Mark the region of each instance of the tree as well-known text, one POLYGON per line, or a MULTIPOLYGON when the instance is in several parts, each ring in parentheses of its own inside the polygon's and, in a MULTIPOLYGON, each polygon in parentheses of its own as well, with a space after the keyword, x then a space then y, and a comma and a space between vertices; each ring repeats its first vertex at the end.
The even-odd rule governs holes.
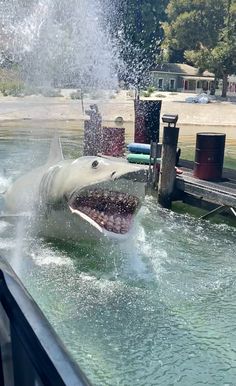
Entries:
POLYGON ((167 55, 176 50, 183 50, 185 59, 189 62, 197 66, 202 71, 207 69, 214 72, 217 78, 223 79, 223 83, 222 96, 225 97, 227 92, 227 82, 228 76, 236 72, 236 0, 194 0, 171 0, 167 8, 168 22, 163 25, 165 33, 165 38, 162 46, 167 55))
MULTIPOLYGON (((104 7, 108 10, 107 14, 109 22, 109 28, 119 47, 120 53, 125 65, 122 71, 122 76, 128 82, 138 85, 143 77, 145 72, 149 70, 156 62, 156 58, 163 36, 162 22, 165 21, 167 16, 165 10, 169 0, 117 0, 104 7)), ((104 0, 101 2, 104 4, 104 0)))

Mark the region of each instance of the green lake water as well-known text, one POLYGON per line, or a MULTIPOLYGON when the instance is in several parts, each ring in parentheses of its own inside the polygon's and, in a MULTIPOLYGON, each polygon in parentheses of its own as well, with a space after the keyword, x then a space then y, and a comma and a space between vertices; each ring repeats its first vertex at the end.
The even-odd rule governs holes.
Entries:
MULTIPOLYGON (((136 231, 132 239, 122 244, 94 242, 74 244, 44 240, 33 236, 22 223, 12 224, 0 220, 0 252, 11 264, 29 291, 46 315, 68 349, 95 386, 165 386, 174 385, 187 386, 204 385, 227 386, 236 384, 236 228, 226 225, 200 221, 189 214, 177 213, 158 208, 154 198, 147 197, 137 217, 136 231)), ((42 163, 50 147, 47 134, 30 133, 22 131, 11 134, 1 133, 0 156, 1 163, 0 180, 1 190, 19 175, 42 163)), ((80 155, 82 150, 81 134, 72 133, 63 136, 63 147, 66 157, 80 155)))

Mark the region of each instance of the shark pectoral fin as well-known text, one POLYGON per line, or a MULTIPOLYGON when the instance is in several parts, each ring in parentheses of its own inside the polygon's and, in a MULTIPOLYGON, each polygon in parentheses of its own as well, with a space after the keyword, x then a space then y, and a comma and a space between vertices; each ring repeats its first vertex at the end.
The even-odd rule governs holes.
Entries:
POLYGON ((103 231, 102 227, 88 216, 85 214, 77 210, 76 210, 69 206, 70 209, 72 213, 78 215, 82 218, 88 222, 95 228, 100 232, 103 233, 103 231))

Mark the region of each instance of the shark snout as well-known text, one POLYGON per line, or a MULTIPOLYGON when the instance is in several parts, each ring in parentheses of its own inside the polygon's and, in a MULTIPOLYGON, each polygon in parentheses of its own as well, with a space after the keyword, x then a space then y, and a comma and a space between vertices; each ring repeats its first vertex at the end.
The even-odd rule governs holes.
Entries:
POLYGON ((112 176, 114 180, 121 179, 129 180, 135 182, 140 182, 145 183, 147 182, 148 170, 147 168, 136 168, 138 169, 131 170, 127 170, 127 172, 125 173, 120 173, 114 172, 116 173, 112 176))

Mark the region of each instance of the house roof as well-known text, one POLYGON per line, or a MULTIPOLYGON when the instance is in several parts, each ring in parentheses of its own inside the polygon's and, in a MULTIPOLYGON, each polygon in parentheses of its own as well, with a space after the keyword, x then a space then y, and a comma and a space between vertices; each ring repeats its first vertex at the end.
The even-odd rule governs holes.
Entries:
POLYGON ((195 77, 199 76, 208 77, 213 77, 214 79, 214 74, 209 72, 210 71, 205 71, 202 73, 199 72, 199 69, 194 67, 187 64, 173 63, 165 63, 163 64, 157 65, 156 67, 151 70, 155 72, 170 73, 187 76, 195 76, 195 77))

